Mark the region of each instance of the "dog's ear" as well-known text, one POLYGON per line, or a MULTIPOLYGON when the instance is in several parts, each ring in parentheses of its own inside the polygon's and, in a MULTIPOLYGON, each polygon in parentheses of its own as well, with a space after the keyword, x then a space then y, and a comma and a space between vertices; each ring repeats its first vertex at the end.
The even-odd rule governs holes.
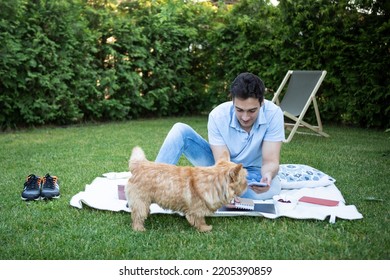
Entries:
POLYGON ((243 165, 241 164, 236 164, 232 169, 231 167, 229 174, 231 178, 233 181, 238 177, 239 173, 243 167, 243 165))
POLYGON ((222 153, 221 157, 220 157, 219 161, 230 161, 230 159, 229 152, 226 150, 225 149, 222 153))

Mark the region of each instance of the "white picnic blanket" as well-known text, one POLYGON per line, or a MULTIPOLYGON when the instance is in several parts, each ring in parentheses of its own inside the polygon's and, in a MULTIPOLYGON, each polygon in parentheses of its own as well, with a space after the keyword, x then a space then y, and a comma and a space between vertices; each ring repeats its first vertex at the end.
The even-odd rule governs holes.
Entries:
MULTIPOLYGON (((309 196, 339 201, 339 205, 331 207, 298 202, 294 209, 273 213, 266 213, 250 211, 216 211, 213 216, 260 216, 273 219, 283 216, 296 219, 313 219, 324 220, 329 217, 329 223, 334 223, 337 218, 351 220, 364 218, 354 205, 346 205, 345 201, 340 191, 333 183, 324 187, 305 188, 288 190, 282 190, 281 195, 292 200, 297 200, 303 196, 309 196)), ((104 177, 97 177, 91 183, 85 186, 85 190, 78 193, 71 198, 70 205, 77 208, 82 209, 84 204, 94 209, 113 211, 122 211, 131 212, 127 206, 127 202, 118 190, 126 185, 128 179, 132 174, 128 172, 111 172, 102 175, 104 177)), ((182 214, 180 213, 162 208, 156 204, 150 206, 150 214, 182 214)), ((265 200, 263 201, 254 201, 257 203, 272 204, 273 200, 265 200)))

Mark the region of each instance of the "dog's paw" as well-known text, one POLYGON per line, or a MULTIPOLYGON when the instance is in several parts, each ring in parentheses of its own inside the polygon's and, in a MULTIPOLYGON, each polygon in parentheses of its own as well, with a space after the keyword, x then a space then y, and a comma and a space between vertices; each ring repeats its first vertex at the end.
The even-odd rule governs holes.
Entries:
POLYGON ((202 225, 197 229, 201 232, 208 232, 212 230, 212 226, 211 225, 203 224, 205 225, 202 225))
POLYGON ((134 231, 139 231, 141 232, 146 231, 145 227, 143 225, 139 225, 133 224, 132 227, 134 231))

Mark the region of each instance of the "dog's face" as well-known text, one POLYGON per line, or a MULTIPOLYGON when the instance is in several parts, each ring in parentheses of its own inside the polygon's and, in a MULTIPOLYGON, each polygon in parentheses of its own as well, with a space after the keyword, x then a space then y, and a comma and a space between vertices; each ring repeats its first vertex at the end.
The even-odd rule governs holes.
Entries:
POLYGON ((232 173, 231 178, 232 176, 231 186, 237 196, 241 195, 246 189, 247 187, 247 171, 243 166, 242 164, 238 164, 232 173))
POLYGON ((217 163, 217 165, 222 167, 228 170, 229 182, 229 186, 228 186, 230 194, 232 197, 241 195, 246 189, 247 187, 247 171, 243 166, 242 164, 238 164, 228 161, 222 160, 217 163))
POLYGON ((237 164, 230 161, 230 157, 228 152, 224 151, 218 163, 217 161, 217 165, 224 166, 229 169, 229 175, 231 180, 229 186, 230 189, 234 192, 234 196, 238 196, 244 192, 246 190, 247 186, 247 171, 245 168, 244 169, 242 164, 237 164))

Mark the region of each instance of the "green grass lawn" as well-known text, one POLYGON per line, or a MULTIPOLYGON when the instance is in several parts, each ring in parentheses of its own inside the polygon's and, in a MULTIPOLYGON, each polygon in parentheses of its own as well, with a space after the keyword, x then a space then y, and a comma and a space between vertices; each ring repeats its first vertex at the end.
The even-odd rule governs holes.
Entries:
MULTIPOLYGON (((85 207, 81 210, 69 206, 70 198, 81 190, 96 177, 109 171, 127 171, 127 161, 133 146, 138 145, 144 149, 149 159, 154 159, 170 127, 177 121, 187 122, 206 138, 206 117, 130 121, 121 123, 77 126, 62 128, 41 128, 0 134, 0 161, 1 167, 0 194, 0 259, 77 259, 272 259, 390 259, 389 218, 390 143, 389 134, 382 131, 325 125, 325 130, 332 136, 328 138, 305 135, 295 135, 292 142, 283 146, 281 163, 298 163, 310 165, 334 177, 347 203, 355 205, 365 218, 351 221, 338 219, 334 225, 328 221, 298 220, 287 218, 269 219, 258 217, 210 217, 206 220, 214 226, 211 233, 199 233, 191 227, 183 217, 176 215, 151 215, 146 222, 147 232, 141 233, 132 231, 130 225, 130 214, 123 212, 100 211, 85 207), (49 173, 60 177, 61 198, 53 201, 23 202, 20 196, 26 176, 32 173, 42 176, 49 173)), ((180 165, 189 164, 185 159, 181 159, 180 165)))

